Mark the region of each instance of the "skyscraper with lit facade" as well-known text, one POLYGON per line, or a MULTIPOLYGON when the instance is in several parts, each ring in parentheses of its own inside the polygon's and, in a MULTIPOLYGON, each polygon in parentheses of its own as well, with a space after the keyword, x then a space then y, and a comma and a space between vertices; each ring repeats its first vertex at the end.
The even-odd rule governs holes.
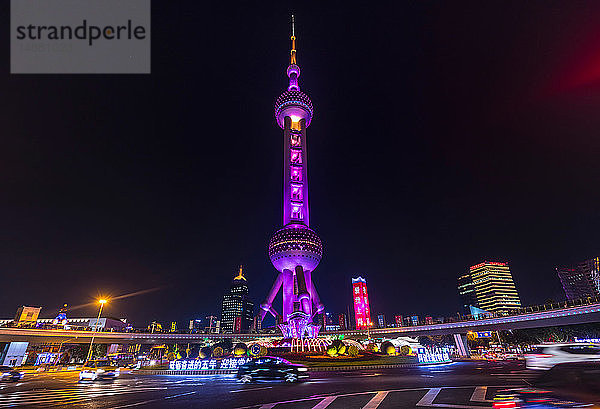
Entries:
POLYGON ((478 306, 477 298, 474 285, 470 270, 460 276, 458 280, 458 289, 461 300, 462 306, 462 314, 470 314, 470 306, 478 306))
POLYGON ((373 326, 371 319, 369 302, 367 290, 366 280, 360 276, 356 278, 352 278, 353 298, 355 317, 355 321, 356 329, 366 329, 373 326))
POLYGON ((600 257, 596 257, 580 263, 574 268, 570 267, 557 267, 556 270, 566 295, 567 299, 572 300, 600 296, 600 257))
POLYGON ((278 125, 283 129, 284 162, 283 205, 283 228, 274 233, 269 243, 269 256, 272 263, 279 273, 265 301, 261 306, 261 320, 269 313, 276 318, 284 337, 294 338, 317 337, 320 325, 312 323, 315 315, 322 312, 325 307, 321 303, 312 279, 312 274, 320 262, 323 252, 322 243, 319 237, 309 226, 307 155, 307 136, 306 131, 313 117, 313 109, 311 99, 300 90, 298 79, 300 75, 300 69, 296 60, 296 42, 294 20, 292 15, 290 63, 286 71, 288 78, 287 90, 280 95, 275 104, 275 118, 278 125), (279 314, 274 308, 272 304, 281 288, 283 296, 283 313, 279 314))
POLYGON ((252 325, 253 317, 253 304, 248 298, 248 290, 247 281, 243 274, 242 266, 240 266, 238 275, 235 277, 228 293, 223 296, 221 320, 221 333, 243 333, 248 331, 252 325))
POLYGON ((464 302, 469 301, 475 301, 473 306, 489 312, 500 313, 504 313, 521 308, 521 304, 510 270, 508 263, 485 261, 476 265, 470 267, 467 273, 459 278, 459 292, 463 298, 464 302))

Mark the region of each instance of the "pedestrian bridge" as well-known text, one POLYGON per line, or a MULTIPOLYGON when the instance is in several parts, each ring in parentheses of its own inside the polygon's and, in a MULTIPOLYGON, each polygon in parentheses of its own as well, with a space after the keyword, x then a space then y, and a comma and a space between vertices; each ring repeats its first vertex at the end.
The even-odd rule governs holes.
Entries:
MULTIPOLYGON (((322 332, 322 335, 343 335, 347 338, 356 339, 361 339, 369 337, 378 338, 393 338, 401 336, 408 336, 464 334, 470 331, 497 330, 508 330, 569 325, 600 322, 600 303, 501 317, 437 324, 403 327, 396 327, 377 329, 322 332)), ((149 344, 153 345, 183 343, 200 343, 206 340, 233 339, 241 342, 269 338, 282 338, 277 334, 222 334, 150 333, 122 332, 96 332, 94 342, 109 344, 149 344)), ((8 328, 2 327, 0 331, 0 342, 24 341, 36 344, 48 342, 55 343, 65 342, 72 343, 90 343, 93 331, 77 331, 73 330, 8 328)))

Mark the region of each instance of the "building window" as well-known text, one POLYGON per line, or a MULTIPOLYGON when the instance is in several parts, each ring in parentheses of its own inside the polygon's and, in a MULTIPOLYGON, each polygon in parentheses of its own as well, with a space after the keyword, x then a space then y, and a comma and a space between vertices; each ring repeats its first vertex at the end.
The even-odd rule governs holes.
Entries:
POLYGON ((302 210, 300 206, 292 206, 292 213, 291 215, 292 219, 302 220, 302 210))
POLYGON ((302 173, 300 168, 292 167, 291 168, 291 180, 295 182, 302 182, 302 173))
POLYGON ((291 191, 291 197, 293 200, 297 200, 300 201, 303 199, 302 190, 300 186, 292 186, 291 191))
POLYGON ((296 134, 292 133, 291 136, 291 146, 296 147, 300 147, 301 145, 301 138, 299 134, 296 134))
POLYGON ((297 149, 292 149, 290 152, 290 157, 291 163, 296 164, 300 164, 302 163, 302 159, 301 150, 297 149))

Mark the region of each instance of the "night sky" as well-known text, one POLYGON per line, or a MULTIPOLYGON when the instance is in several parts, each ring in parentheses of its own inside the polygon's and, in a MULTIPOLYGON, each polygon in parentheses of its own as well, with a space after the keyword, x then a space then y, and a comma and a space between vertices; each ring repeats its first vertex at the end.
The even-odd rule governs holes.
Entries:
MULTIPOLYGON (((459 310, 456 276, 483 259, 509 262, 523 304, 533 304, 564 297, 553 267, 600 255, 600 3, 591 1, 404 2, 392 7, 379 2, 324 4, 328 8, 306 6, 305 2, 268 4, 154 0, 152 18, 152 75, 9 75, 9 1, 0 5, 4 29, 0 72, 2 143, 0 154, 0 275, 2 279, 1 318, 11 318, 19 305, 43 306, 42 315, 51 318, 62 304, 85 305, 101 294, 115 296, 158 287, 154 292, 113 301, 105 309, 107 316, 126 317, 138 326, 175 320, 185 328, 189 319, 220 313, 221 298, 242 262, 254 302, 262 302, 276 275, 265 250, 271 234, 281 226, 283 138, 273 116, 273 103, 286 86, 289 51, 289 13, 296 13, 300 88, 312 98, 316 114, 308 130, 311 225, 324 241, 324 257, 313 277, 328 312, 344 312, 351 301, 350 277, 361 275, 367 279, 373 313, 451 316, 459 310)), ((93 315, 95 305, 69 311, 71 317, 93 315)))

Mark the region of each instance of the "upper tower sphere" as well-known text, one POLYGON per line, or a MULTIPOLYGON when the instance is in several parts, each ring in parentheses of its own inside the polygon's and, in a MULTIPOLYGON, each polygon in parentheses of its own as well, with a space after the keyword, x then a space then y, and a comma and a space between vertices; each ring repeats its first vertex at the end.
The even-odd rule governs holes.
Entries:
POLYGON ((279 126, 284 129, 284 119, 289 116, 294 124, 303 119, 305 120, 305 127, 309 127, 313 114, 313 108, 312 103, 307 95, 300 91, 298 80, 300 73, 300 68, 297 64, 296 55, 296 42, 294 21, 294 17, 292 14, 291 37, 290 65, 287 67, 286 73, 289 79, 289 84, 287 89, 277 100, 275 104, 275 117, 279 126))

